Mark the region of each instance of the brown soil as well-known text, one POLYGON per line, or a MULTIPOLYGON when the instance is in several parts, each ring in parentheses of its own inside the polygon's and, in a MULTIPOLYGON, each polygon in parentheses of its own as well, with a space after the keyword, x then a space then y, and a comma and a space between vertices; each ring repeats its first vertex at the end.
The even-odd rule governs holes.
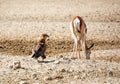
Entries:
MULTIPOLYGON (((0 52, 4 52, 14 55, 27 55, 25 56, 30 55, 32 54, 32 50, 35 44, 35 41, 19 40, 2 40, 4 41, 0 41, 0 52)), ((72 52, 73 45, 73 41, 71 40, 67 40, 63 39, 65 40, 48 40, 47 43, 47 49, 46 53, 49 57, 50 56, 62 53, 68 52, 72 52)), ((102 50, 115 49, 119 49, 120 47, 120 42, 113 42, 115 41, 109 42, 105 42, 107 41, 101 42, 95 42, 94 40, 94 46, 92 50, 102 50)), ((87 41, 87 44, 90 45, 90 42, 92 41, 87 41)))
MULTIPOLYGON (((34 46, 35 42, 36 41, 21 40, 4 40, 0 42, 1 46, 0 47, 0 52, 5 52, 9 54, 11 54, 15 56, 17 55, 22 56, 22 55, 27 56, 32 54, 32 50, 34 46)), ((73 41, 71 40, 59 40, 55 39, 57 40, 47 40, 47 48, 46 55, 49 56, 53 56, 57 54, 68 52, 72 52, 73 45, 73 41)), ((92 50, 102 50, 115 49, 119 49, 120 47, 120 42, 113 42, 115 41, 109 42, 106 41, 102 42, 95 42, 94 40, 94 44, 95 44, 92 50)), ((120 57, 115 58, 107 57, 99 57, 94 59, 104 60, 102 59, 107 60, 112 60, 118 62, 120 62, 120 57)), ((90 45, 90 42, 92 41, 87 41, 87 44, 90 45)))

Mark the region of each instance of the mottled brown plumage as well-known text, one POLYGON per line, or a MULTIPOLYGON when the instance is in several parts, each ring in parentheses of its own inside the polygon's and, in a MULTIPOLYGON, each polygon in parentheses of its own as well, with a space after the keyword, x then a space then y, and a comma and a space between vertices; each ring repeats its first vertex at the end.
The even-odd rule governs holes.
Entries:
POLYGON ((47 58, 46 57, 45 55, 46 47, 46 38, 49 37, 47 34, 42 34, 38 40, 37 40, 35 48, 33 49, 33 53, 32 58, 38 59, 41 55, 42 60, 43 59, 47 58))

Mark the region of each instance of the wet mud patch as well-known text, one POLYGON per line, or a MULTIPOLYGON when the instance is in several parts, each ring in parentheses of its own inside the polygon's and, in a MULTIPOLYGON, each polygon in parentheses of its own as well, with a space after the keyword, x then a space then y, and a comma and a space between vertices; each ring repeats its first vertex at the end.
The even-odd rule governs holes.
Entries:
POLYGON ((4 40, 0 42, 0 52, 4 52, 14 55, 29 55, 33 52, 31 52, 33 44, 34 46, 34 41, 20 40, 4 40))
MULTIPOLYGON (((32 48, 33 48, 35 43, 34 41, 22 40, 1 40, 0 43, 0 52, 3 52, 8 53, 14 55, 25 55, 23 56, 31 55, 32 53, 32 48)), ((65 39, 63 40, 48 40, 47 42, 47 46, 46 55, 48 56, 52 56, 60 53, 71 52, 73 47, 73 42, 74 41, 65 39)), ((120 42, 115 42, 113 41, 109 42, 103 41, 105 42, 99 42, 93 41, 95 45, 94 46, 92 49, 93 50, 103 50, 112 49, 116 49, 120 48, 120 42)), ((87 45, 89 46, 91 41, 87 41, 87 45)))
MULTIPOLYGON (((21 40, 2 40, 4 41, 0 41, 0 52, 4 52, 14 55, 24 55, 25 56, 33 54, 32 53, 32 49, 33 49, 35 45, 35 41, 21 40)), ((66 41, 53 40, 49 40, 48 42, 47 40, 47 46, 46 55, 49 56, 50 56, 61 53, 72 51, 72 46, 73 42, 71 41, 66 40, 66 41)))

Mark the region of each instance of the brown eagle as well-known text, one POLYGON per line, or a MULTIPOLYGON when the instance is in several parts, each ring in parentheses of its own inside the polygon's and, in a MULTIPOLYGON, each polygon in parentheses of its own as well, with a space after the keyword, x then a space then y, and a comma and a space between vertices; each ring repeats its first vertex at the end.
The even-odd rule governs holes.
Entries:
POLYGON ((45 55, 46 47, 46 38, 49 37, 47 34, 42 34, 38 40, 37 39, 36 45, 33 50, 33 53, 32 58, 38 59, 36 60, 39 62, 38 58, 41 57, 43 61, 46 57, 45 55))

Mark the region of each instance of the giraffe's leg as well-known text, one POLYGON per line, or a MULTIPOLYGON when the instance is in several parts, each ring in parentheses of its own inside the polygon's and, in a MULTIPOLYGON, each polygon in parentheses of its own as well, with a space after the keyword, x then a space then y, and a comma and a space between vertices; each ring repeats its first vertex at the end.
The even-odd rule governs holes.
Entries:
POLYGON ((82 49, 84 51, 84 55, 86 58, 87 60, 87 53, 86 49, 87 45, 86 46, 86 41, 85 34, 81 41, 82 49))
POLYGON ((77 57, 78 51, 78 42, 79 41, 75 40, 75 59, 77 57))
POLYGON ((80 40, 78 40, 78 59, 81 59, 80 50, 80 40))
POLYGON ((75 35, 73 35, 74 42, 73 49, 73 53, 71 57, 72 59, 72 57, 75 58, 76 57, 77 49, 77 39, 75 35))
POLYGON ((76 46, 74 41, 73 50, 73 56, 72 57, 76 56, 75 55, 75 46, 76 46))

